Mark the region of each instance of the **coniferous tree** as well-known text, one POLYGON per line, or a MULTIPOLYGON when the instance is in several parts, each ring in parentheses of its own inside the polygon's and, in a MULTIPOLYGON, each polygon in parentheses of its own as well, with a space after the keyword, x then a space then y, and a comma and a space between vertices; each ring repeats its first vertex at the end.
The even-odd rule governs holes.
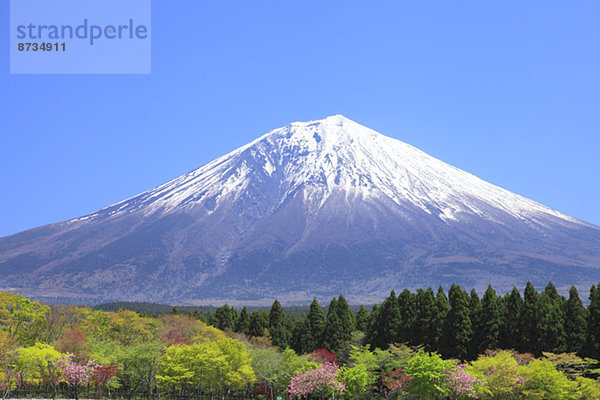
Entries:
POLYGON ((292 337, 290 343, 290 347, 299 354, 304 354, 309 353, 315 350, 313 339, 311 334, 311 330, 309 324, 308 318, 304 318, 295 322, 292 333, 292 337))
POLYGON ((397 337, 395 342, 400 343, 404 343, 414 345, 418 345, 420 341, 418 338, 413 338, 412 335, 415 316, 415 302, 414 295, 409 289, 404 289, 398 296, 398 300, 401 322, 397 337))
POLYGON ((222 330, 233 330, 235 326, 237 312, 234 307, 230 308, 227 303, 224 306, 217 308, 210 321, 211 325, 212 325, 222 330))
POLYGON ((244 305, 241 312, 237 322, 235 331, 247 335, 249 335, 250 329, 250 320, 248 312, 246 307, 244 305))
POLYGON ((531 282, 527 282, 526 287, 524 291, 524 295, 522 311, 520 316, 519 331, 520 342, 519 349, 521 352, 532 353, 537 356, 541 355, 541 333, 540 296, 534 288, 531 282))
POLYGON ((465 291, 461 289, 458 285, 452 284, 448 294, 450 309, 448 313, 444 327, 442 342, 443 354, 447 357, 457 358, 462 360, 466 360, 469 354, 469 348, 473 333, 469 309, 469 297, 465 291))
POLYGON ((569 293, 569 297, 565 305, 565 325, 566 347, 566 351, 569 352, 581 353, 586 341, 587 321, 586 309, 584 307, 575 286, 571 286, 569 293))
POLYGON ((521 345, 520 332, 521 316, 523 308, 523 300, 520 293, 516 287, 513 287, 512 291, 504 297, 503 302, 503 319, 504 323, 502 329, 502 339, 500 347, 507 349, 521 350, 521 345))
POLYGON ((342 323, 339 317, 337 309, 338 303, 336 298, 334 297, 331 301, 328 309, 325 329, 323 342, 326 349, 333 352, 341 345, 342 341, 341 334, 342 330, 342 323))
POLYGON ((258 337, 260 336, 264 336, 265 332, 265 329, 267 329, 269 324, 269 317, 268 313, 255 310, 250 315, 250 321, 249 332, 250 336, 258 337))
POLYGON ((539 309, 541 342, 540 347, 540 351, 547 351, 559 354, 566 351, 566 336, 564 326, 564 299, 557 291, 553 284, 549 282, 540 297, 539 309))
POLYGON ((362 332, 366 332, 367 330, 369 319, 369 314, 367 310, 364 305, 361 304, 357 312, 355 317, 356 321, 356 328, 357 330, 362 332))
POLYGON ((483 353, 486 349, 493 350, 501 348, 502 311, 501 299, 497 296, 495 291, 490 284, 488 287, 482 299, 481 306, 482 304, 481 317, 481 327, 479 353, 483 353))
POLYGON ((323 347, 323 344, 326 322, 325 316, 315 297, 310 306, 309 312, 306 321, 306 327, 307 333, 305 337, 305 352, 311 352, 316 349, 323 347))
POLYGON ((586 356, 599 360, 600 358, 600 283, 596 286, 592 285, 590 289, 590 297, 589 295, 590 302, 587 308, 587 337, 586 356))
POLYGON ((437 349, 436 324, 436 316, 437 312, 435 295, 430 286, 426 289, 428 290, 418 289, 415 296, 415 317, 412 331, 412 335, 414 344, 420 344, 424 345, 426 351, 434 351, 437 349))
POLYGON ((291 339, 291 333, 289 323, 282 307, 278 300, 275 300, 269 312, 269 335, 272 343, 282 349, 287 348, 291 339))
POLYGON ((385 350, 396 340, 401 324, 401 317, 398 302, 394 291, 392 290, 389 297, 387 297, 378 309, 374 309, 371 313, 375 320, 371 326, 372 331, 369 332, 369 341, 373 346, 385 350))
POLYGON ((482 321, 481 317, 482 311, 482 305, 479 297, 475 289, 472 289, 470 293, 469 302, 469 316, 471 321, 472 331, 472 337, 471 342, 469 346, 468 359, 476 359, 479 353, 481 345, 482 339, 482 321))
POLYGON ((342 330, 342 337, 344 342, 350 340, 352 332, 356 330, 356 322, 354 314, 343 295, 338 296, 336 311, 341 322, 342 330))
POLYGON ((436 296, 435 302, 435 306, 436 312, 434 318, 433 325, 435 328, 436 345, 439 352, 441 352, 443 347, 443 328, 450 308, 448 303, 448 299, 445 294, 442 286, 439 286, 436 296))

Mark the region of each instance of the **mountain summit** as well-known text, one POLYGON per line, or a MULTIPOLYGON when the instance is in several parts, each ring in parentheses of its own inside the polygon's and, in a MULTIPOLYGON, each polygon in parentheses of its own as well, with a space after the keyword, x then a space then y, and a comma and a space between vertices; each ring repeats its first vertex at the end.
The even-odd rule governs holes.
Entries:
POLYGON ((294 123, 270 132, 252 142, 189 173, 139 195, 80 218, 0 238, 0 282, 4 289, 16 290, 29 296, 81 301, 134 300, 198 303, 220 303, 226 300, 265 303, 276 297, 289 303, 302 302, 312 297, 325 298, 341 293, 354 301, 377 301, 393 289, 443 285, 454 282, 482 290, 489 282, 502 291, 529 280, 541 286, 551 279, 559 287, 574 284, 588 286, 600 279, 600 228, 578 220, 496 186, 434 158, 409 145, 380 134, 337 114, 322 120, 294 123))

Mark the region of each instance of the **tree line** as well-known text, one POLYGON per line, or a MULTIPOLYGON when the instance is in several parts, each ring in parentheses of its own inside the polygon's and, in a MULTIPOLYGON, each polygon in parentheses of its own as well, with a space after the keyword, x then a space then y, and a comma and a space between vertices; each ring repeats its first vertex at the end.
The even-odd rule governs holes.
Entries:
POLYGON ((354 313, 343 295, 332 299, 326 313, 314 298, 306 316, 293 320, 287 316, 279 301, 275 300, 269 312, 256 310, 249 313, 245 306, 240 312, 227 305, 218 308, 208 318, 209 323, 222 330, 230 330, 252 336, 262 336, 266 329, 274 344, 282 348, 290 347, 302 355, 321 348, 334 352, 339 351, 353 336, 356 331, 364 333, 362 343, 385 350, 390 344, 401 343, 411 346, 423 346, 424 350, 438 352, 445 357, 471 361, 488 349, 511 349, 540 356, 543 352, 564 353, 575 353, 583 357, 600 358, 600 285, 590 287, 589 305, 585 308, 576 288, 571 286, 567 299, 559 293, 551 282, 539 293, 528 281, 522 295, 516 287, 506 295, 498 295, 490 284, 481 298, 475 290, 467 292, 458 285, 451 285, 447 295, 441 286, 436 292, 430 287, 413 292, 407 289, 397 295, 394 291, 380 304, 374 305, 369 312, 363 304, 354 313))

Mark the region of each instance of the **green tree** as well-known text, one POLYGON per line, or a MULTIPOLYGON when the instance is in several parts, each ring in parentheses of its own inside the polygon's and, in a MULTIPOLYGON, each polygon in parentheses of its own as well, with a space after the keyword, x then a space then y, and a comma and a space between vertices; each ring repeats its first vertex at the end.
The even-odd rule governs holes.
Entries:
POLYGON ((422 344, 420 343, 420 338, 414 338, 412 334, 414 330, 415 316, 415 296, 409 289, 404 289, 398 296, 398 302, 400 313, 400 326, 398 331, 398 335, 395 341, 398 343, 405 343, 415 345, 422 344))
POLYGON ((531 283, 528 281, 524 293, 524 300, 521 314, 519 320, 520 320, 519 327, 520 342, 519 349, 523 352, 528 352, 537 355, 541 355, 542 345, 540 338, 541 338, 540 303, 539 295, 536 291, 531 283))
POLYGON ((238 332, 242 333, 246 335, 249 335, 250 331, 250 318, 246 307, 244 306, 241 311, 240 314, 239 318, 238 318, 235 331, 238 332))
POLYGON ((436 311, 433 322, 433 326, 435 327, 435 331, 436 345, 439 352, 443 346, 443 328, 450 308, 447 297, 445 294, 442 286, 439 286, 436 296, 435 303, 435 307, 436 311))
POLYGON ((482 299, 481 306, 482 304, 481 317, 481 324, 479 354, 488 349, 492 350, 500 348, 501 344, 502 314, 502 305, 500 299, 490 284, 488 287, 482 299))
POLYGON ((307 353, 323 347, 323 343, 326 324, 326 320, 325 315, 316 298, 314 298, 310 305, 309 312, 306 319, 306 327, 307 331, 306 338, 307 341, 305 347, 307 353))
POLYGON ((368 342, 374 346, 384 350, 388 348, 390 344, 394 343, 397 339, 399 330, 401 326, 401 317, 398 302, 394 291, 391 291, 390 296, 385 299, 379 308, 373 310, 371 313, 373 320, 368 333, 368 342))
POLYGON ((521 349, 521 340, 520 336, 521 322, 521 315, 523 311, 523 300, 520 293, 516 287, 513 287, 512 291, 504 297, 504 313, 503 318, 504 322, 502 330, 502 343, 501 347, 511 349, 521 349))
POLYGON ((482 326, 483 322, 482 317, 482 305, 480 299, 474 288, 470 291, 469 304, 469 316, 472 328, 472 337, 468 353, 468 359, 475 359, 479 353, 481 348, 483 338, 482 337, 482 326))
POLYGON ((354 315, 344 297, 340 295, 337 300, 333 297, 328 310, 325 331, 324 343, 326 348, 331 351, 337 351, 347 342, 351 339, 355 326, 355 322, 354 315))
POLYGON ((214 314, 210 320, 210 324, 221 330, 234 330, 236 325, 236 321, 237 311, 232 307, 230 308, 227 303, 224 306, 217 308, 214 314))
POLYGON ((278 300, 275 300, 269 312, 269 336, 273 345, 277 346, 283 349, 288 348, 291 338, 291 333, 288 321, 284 311, 278 300))
POLYGON ((369 319, 369 313, 365 307, 365 306, 361 304, 356 314, 356 328, 357 330, 362 332, 366 332, 367 330, 369 319))
POLYGON ((268 313, 255 310, 249 315, 250 322, 249 331, 250 336, 257 337, 265 335, 265 331, 268 327, 269 321, 269 317, 268 313))
POLYGON ((469 352, 469 346, 472 339, 473 331, 470 318, 469 305, 469 297, 465 291, 461 289, 458 285, 452 284, 448 294, 450 309, 448 313, 444 327, 443 346, 443 354, 447 357, 457 358, 463 360, 467 359, 469 352))
POLYGON ((585 345, 587 328, 586 311, 579 296, 578 292, 575 286, 571 286, 569 293, 569 297, 565 305, 565 323, 566 351, 569 352, 580 353, 585 345))
POLYGON ((42 305, 37 301, 33 301, 22 296, 7 292, 0 292, 0 327, 4 330, 21 345, 26 346, 31 346, 39 339, 46 325, 46 316, 50 310, 49 306, 42 305))
POLYGON ((556 353, 561 353, 566 351, 566 343, 564 325, 564 319, 562 302, 553 299, 545 292, 540 295, 538 304, 540 333, 540 350, 544 350, 556 353))
POLYGON ((456 364, 451 360, 444 360, 436 353, 427 353, 420 351, 407 359, 405 363, 405 373, 411 376, 411 383, 406 390, 410 393, 419 396, 418 398, 429 399, 437 399, 448 393, 442 384, 446 375, 446 371, 456 364))
POLYGON ((38 384, 42 383, 52 388, 52 398, 55 399, 57 395, 57 390, 62 373, 61 366, 61 361, 66 357, 51 346, 47 344, 36 343, 35 345, 28 347, 23 347, 16 350, 17 355, 16 362, 16 369, 21 372, 21 379, 27 383, 38 384))
POLYGON ((589 298, 590 302, 587 308, 587 336, 586 355, 598 360, 600 359, 600 282, 597 286, 591 285, 589 298))
POLYGON ((435 351, 437 348, 437 335, 436 337, 437 328, 436 324, 438 323, 436 316, 438 311, 436 307, 436 300, 435 295, 432 289, 428 286, 427 290, 419 289, 416 291, 415 300, 415 314, 412 332, 413 344, 416 345, 422 344, 427 351, 435 351))

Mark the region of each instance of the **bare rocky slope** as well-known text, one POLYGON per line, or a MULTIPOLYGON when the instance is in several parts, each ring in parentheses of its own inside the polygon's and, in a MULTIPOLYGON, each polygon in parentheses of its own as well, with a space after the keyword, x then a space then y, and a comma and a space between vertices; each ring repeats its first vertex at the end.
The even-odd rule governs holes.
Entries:
POLYGON ((481 290, 491 283, 501 292, 529 281, 540 286, 551 280, 562 290, 574 283, 584 288, 600 280, 600 227, 567 216, 496 186, 442 162, 405 143, 380 134, 339 115, 317 121, 293 123, 273 131, 236 150, 170 182, 84 217, 33 229, 0 239, 0 287, 37 298, 60 301, 93 302, 120 300, 202 304, 232 302, 248 304, 269 303, 275 296, 286 303, 304 302, 312 297, 325 298, 342 293, 353 302, 378 301, 392 289, 445 285, 454 282, 481 290))

